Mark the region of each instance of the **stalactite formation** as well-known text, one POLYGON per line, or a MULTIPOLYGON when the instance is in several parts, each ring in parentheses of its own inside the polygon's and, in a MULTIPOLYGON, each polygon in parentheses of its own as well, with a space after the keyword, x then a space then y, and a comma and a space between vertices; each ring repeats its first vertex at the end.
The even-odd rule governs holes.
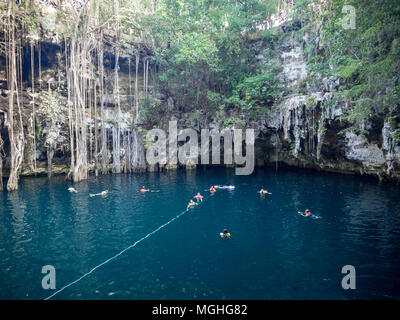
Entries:
MULTIPOLYGON (((322 44, 322 35, 331 36, 328 28, 317 23, 320 15, 337 10, 330 2, 279 0, 268 1, 267 16, 260 14, 264 1, 249 0, 248 10, 253 19, 250 26, 247 16, 236 15, 241 5, 225 2, 221 11, 222 25, 205 25, 211 14, 218 14, 209 3, 201 9, 182 0, 180 11, 169 1, 152 1, 86 0, 82 1, 0 0, 0 104, 0 182, 4 176, 9 191, 18 189, 19 175, 66 173, 68 179, 77 182, 87 179, 90 174, 129 173, 145 171, 146 132, 156 126, 165 128, 167 120, 175 117, 180 124, 199 130, 212 127, 217 129, 255 125, 261 134, 258 141, 264 148, 259 160, 260 165, 270 165, 276 168, 282 163, 321 169, 379 173, 388 177, 400 176, 400 119, 393 80, 397 77, 398 35, 394 32, 382 38, 384 50, 374 52, 380 60, 376 68, 386 65, 390 70, 386 79, 387 86, 371 91, 372 80, 384 73, 363 76, 368 80, 357 85, 357 92, 369 88, 356 100, 348 98, 355 92, 346 87, 358 73, 352 74, 344 80, 335 74, 353 70, 346 65, 339 70, 329 59, 329 50, 339 50, 328 43, 322 44), (369 99, 375 104, 368 110, 359 116, 356 105, 369 99), (234 15, 238 25, 248 25, 249 29, 235 32, 229 22, 234 15), (388 101, 387 109, 371 119, 375 107, 388 101), (190 19, 170 19, 183 14, 202 18, 195 23, 190 19), (236 41, 237 47, 226 46, 227 39, 236 41), (299 13, 299 19, 287 19, 292 12, 299 13), (332 73, 317 69, 330 66, 332 73), (375 93, 371 99, 368 95, 370 91, 375 93)), ((342 47, 337 54, 362 73, 355 61, 363 60, 365 68, 374 62, 354 51, 349 60, 342 47)), ((364 13, 376 12, 379 6, 375 0, 373 9, 364 13)), ((392 17, 391 25, 397 21, 392 17)), ((387 7, 394 1, 388 0, 387 7)))

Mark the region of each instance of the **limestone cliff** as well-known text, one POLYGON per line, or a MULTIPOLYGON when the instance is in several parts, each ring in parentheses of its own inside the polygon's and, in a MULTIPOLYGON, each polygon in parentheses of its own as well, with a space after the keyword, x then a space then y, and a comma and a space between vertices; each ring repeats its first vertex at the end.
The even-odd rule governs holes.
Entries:
MULTIPOLYGON (((307 55, 317 55, 323 47, 319 25, 315 24, 299 38, 294 31, 278 28, 278 39, 272 47, 256 37, 250 41, 259 68, 267 68, 272 64, 281 67, 277 77, 282 93, 264 116, 249 118, 245 126, 256 129, 256 165, 279 167, 283 165, 337 172, 372 175, 381 179, 400 180, 400 148, 395 138, 396 131, 389 115, 383 113, 374 115, 369 122, 361 124, 362 134, 350 129, 344 118, 349 107, 347 101, 339 95, 341 78, 326 77, 310 70, 307 64, 307 55), (314 48, 311 53, 304 50, 306 46, 314 48), (275 53, 271 59, 271 50, 275 53)), ((113 90, 115 70, 115 50, 106 40, 104 55, 104 79, 106 88, 102 97, 104 112, 101 119, 88 107, 86 111, 86 123, 88 128, 89 168, 93 169, 96 156, 94 152, 95 138, 94 131, 105 128, 108 163, 112 163, 117 142, 124 173, 128 172, 161 169, 146 165, 143 132, 156 126, 167 130, 169 120, 178 120, 179 128, 192 127, 199 131, 204 128, 221 130, 235 128, 237 124, 227 126, 224 120, 234 116, 227 111, 215 111, 212 115, 202 116, 201 111, 198 119, 188 121, 189 115, 176 106, 172 97, 163 92, 158 92, 155 86, 155 67, 149 62, 152 55, 151 49, 139 40, 120 49, 118 74, 120 113, 116 107, 116 98, 113 90), (154 123, 147 123, 138 111, 142 110, 153 111, 145 107, 149 99, 160 107, 159 119, 154 123), (141 60, 136 69, 135 57, 141 60)), ((25 152, 21 173, 25 175, 42 174, 48 171, 68 173, 71 156, 65 67, 64 44, 57 31, 55 8, 43 5, 42 36, 39 40, 33 34, 28 36, 38 42, 33 55, 36 62, 34 73, 41 76, 34 78, 36 93, 32 91, 31 69, 28 62, 24 63, 22 77, 22 109, 25 140, 25 152), (35 131, 33 127, 32 106, 36 106, 35 131)), ((8 155, 7 121, 7 79, 5 71, 0 69, 0 129, 4 144, 4 154, 8 155)), ((20 51, 27 62, 32 52, 28 40, 20 51)), ((4 161, 5 175, 9 166, 9 156, 4 161)), ((92 101, 93 97, 88 97, 90 104, 100 106, 100 101, 92 101)), ((6 58, 1 55, 0 60, 5 64, 6 58)), ((193 168, 194 164, 186 166, 193 168)))

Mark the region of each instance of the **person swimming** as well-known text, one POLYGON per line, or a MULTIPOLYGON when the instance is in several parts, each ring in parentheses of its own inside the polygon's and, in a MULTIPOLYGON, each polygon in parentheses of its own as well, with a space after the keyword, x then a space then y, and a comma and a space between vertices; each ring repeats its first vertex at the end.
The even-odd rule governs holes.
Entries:
POLYGON ((230 185, 228 186, 220 186, 220 189, 226 189, 231 190, 235 189, 235 186, 230 185))
POLYGON ((198 204, 196 203, 191 199, 189 202, 187 207, 188 209, 193 207, 198 204))
POLYGON ((309 209, 306 209, 304 213, 302 212, 298 212, 299 214, 305 217, 309 217, 316 218, 316 217, 315 215, 311 213, 309 209))
POLYGON ((77 193, 78 192, 75 188, 71 187, 69 187, 68 190, 69 192, 73 192, 77 193))
POLYGON ((223 232, 220 233, 221 238, 230 238, 231 235, 226 228, 225 230, 224 228, 223 232))
POLYGON ((140 189, 140 192, 145 193, 145 192, 149 192, 150 190, 145 188, 145 186, 141 186, 143 187, 140 189))
POLYGON ((194 197, 198 202, 203 200, 203 196, 199 193, 197 193, 194 197))
POLYGON ((216 192, 216 188, 213 186, 211 186, 209 190, 211 193, 212 193, 216 192))
POLYGON ((266 190, 264 190, 263 186, 260 191, 257 192, 261 194, 259 195, 269 194, 273 194, 271 193, 266 190))
POLYGON ((98 196, 99 195, 103 197, 104 197, 108 194, 108 190, 105 190, 101 192, 96 194, 89 194, 90 197, 98 196))

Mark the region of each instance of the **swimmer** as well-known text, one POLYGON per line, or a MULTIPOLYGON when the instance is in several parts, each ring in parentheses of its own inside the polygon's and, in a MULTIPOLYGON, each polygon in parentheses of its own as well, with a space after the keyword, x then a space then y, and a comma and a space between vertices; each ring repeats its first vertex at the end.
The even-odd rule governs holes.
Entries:
POLYGON ((226 228, 225 230, 224 228, 223 232, 220 233, 221 238, 230 238, 231 235, 226 228))
POLYGON ((73 192, 77 193, 78 192, 75 188, 71 187, 69 187, 68 190, 69 192, 73 192))
POLYGON ((194 207, 194 206, 198 204, 196 203, 192 200, 190 200, 188 204, 187 209, 194 207))
POLYGON ((196 193, 198 194, 193 197, 198 201, 198 202, 203 200, 203 196, 200 195, 200 193, 196 193))
POLYGON ((211 186, 209 190, 211 193, 212 193, 216 192, 216 188, 213 186, 211 186))
POLYGON ((314 216, 309 210, 310 209, 306 209, 304 213, 302 212, 298 212, 299 214, 305 217, 314 216))
POLYGON ((90 197, 98 196, 99 195, 103 197, 104 197, 108 194, 108 190, 105 190, 101 192, 96 194, 89 194, 90 197))
POLYGON ((268 191, 263 189, 262 187, 260 191, 257 192, 261 194, 259 195, 269 194, 273 194, 269 192, 268 191))
POLYGON ((140 190, 141 193, 149 192, 150 190, 145 188, 145 186, 142 186, 142 188, 140 190))

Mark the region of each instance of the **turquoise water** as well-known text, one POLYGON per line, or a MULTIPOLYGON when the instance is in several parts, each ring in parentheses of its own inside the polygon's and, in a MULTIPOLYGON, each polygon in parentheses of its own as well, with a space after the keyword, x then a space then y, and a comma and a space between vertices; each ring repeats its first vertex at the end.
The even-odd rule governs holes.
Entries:
POLYGON ((199 191, 205 195, 204 202, 85 277, 57 294, 53 299, 387 299, 400 299, 400 212, 398 187, 356 177, 301 171, 258 171, 250 176, 235 176, 234 171, 222 169, 209 169, 189 173, 182 171, 176 172, 130 175, 108 175, 74 185, 79 193, 69 193, 64 178, 22 178, 19 192, 0 194, 0 299, 45 299, 57 290, 42 290, 42 265, 53 265, 56 270, 56 285, 58 290, 72 282, 184 211, 189 199, 199 191), (356 290, 343 290, 341 285, 343 265, 352 265, 357 269, 356 290), (237 186, 234 191, 219 190, 212 196, 203 190, 213 184, 237 186), (298 211, 307 208, 322 218, 314 220, 297 215, 298 211), (111 190, 106 198, 87 196, 105 189, 111 190), (273 193, 262 198, 256 192, 263 186, 273 193), (221 239, 219 234, 226 227, 232 235, 231 239, 221 239), (159 192, 141 194, 137 191, 143 185, 159 192))

